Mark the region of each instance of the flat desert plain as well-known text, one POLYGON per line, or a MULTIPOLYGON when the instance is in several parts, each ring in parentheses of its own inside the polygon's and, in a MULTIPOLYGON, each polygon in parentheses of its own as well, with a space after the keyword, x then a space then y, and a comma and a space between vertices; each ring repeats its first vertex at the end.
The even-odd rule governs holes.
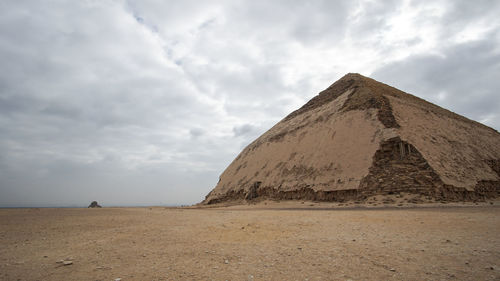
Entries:
POLYGON ((296 209, 290 204, 208 208, 113 208, 91 209, 0 209, 0 280, 247 280, 500 280, 500 209, 497 204, 471 207, 391 208, 367 209, 348 208, 340 209, 316 208, 314 203, 307 203, 296 209))

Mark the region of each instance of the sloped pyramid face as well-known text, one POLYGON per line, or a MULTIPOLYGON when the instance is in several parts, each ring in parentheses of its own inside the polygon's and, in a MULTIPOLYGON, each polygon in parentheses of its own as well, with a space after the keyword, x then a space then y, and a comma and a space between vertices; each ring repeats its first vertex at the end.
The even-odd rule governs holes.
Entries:
POLYGON ((495 130, 389 86, 358 74, 347 74, 300 108, 289 115, 245 148, 221 175, 219 183, 206 197, 203 203, 210 204, 235 200, 251 200, 260 198, 341 201, 352 199, 362 199, 372 195, 406 192, 422 194, 443 200, 473 200, 498 196, 500 192, 500 134, 495 130))

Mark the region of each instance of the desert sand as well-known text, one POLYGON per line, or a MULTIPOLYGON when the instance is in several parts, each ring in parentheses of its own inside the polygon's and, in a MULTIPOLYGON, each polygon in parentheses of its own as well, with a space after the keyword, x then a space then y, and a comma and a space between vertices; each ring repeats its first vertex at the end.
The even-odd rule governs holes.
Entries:
POLYGON ((296 202, 264 202, 254 205, 208 208, 173 208, 155 207, 149 208, 55 209, 0 209, 0 280, 167 280, 500 280, 500 206, 494 201, 460 207, 451 205, 410 208, 356 208, 320 203, 296 202))

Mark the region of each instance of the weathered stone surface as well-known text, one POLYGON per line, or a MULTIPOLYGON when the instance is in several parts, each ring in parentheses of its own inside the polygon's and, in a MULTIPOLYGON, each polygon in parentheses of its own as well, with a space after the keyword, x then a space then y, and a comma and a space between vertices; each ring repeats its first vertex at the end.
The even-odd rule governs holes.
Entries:
POLYGON ((209 204, 237 200, 257 200, 262 198, 331 201, 359 200, 376 194, 395 194, 402 192, 421 194, 441 200, 474 200, 497 197, 500 191, 500 133, 488 127, 389 86, 358 74, 348 74, 323 91, 299 109, 293 112, 245 148, 222 174, 219 182, 202 203, 209 204))

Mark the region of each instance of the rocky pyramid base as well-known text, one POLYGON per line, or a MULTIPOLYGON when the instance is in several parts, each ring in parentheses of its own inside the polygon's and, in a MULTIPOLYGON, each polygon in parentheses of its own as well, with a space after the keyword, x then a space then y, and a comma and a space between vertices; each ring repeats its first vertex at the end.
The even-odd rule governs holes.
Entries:
MULTIPOLYGON (((203 202, 209 204, 244 200, 248 202, 266 200, 302 200, 336 202, 359 201, 361 202, 378 195, 393 195, 408 194, 419 195, 414 203, 423 202, 431 200, 448 202, 471 201, 482 201, 500 197, 500 181, 493 181, 483 180, 478 182, 473 190, 457 187, 443 183, 437 174, 430 166, 415 147, 397 137, 396 137, 381 143, 380 148, 376 151, 369 174, 361 181, 360 188, 352 189, 328 191, 320 190, 315 190, 307 186, 302 186, 292 190, 286 191, 269 186, 262 186, 262 182, 256 181, 248 190, 240 189, 236 191, 232 190, 220 197, 203 202)), ((500 159, 486 161, 488 165, 500 176, 500 159)))

